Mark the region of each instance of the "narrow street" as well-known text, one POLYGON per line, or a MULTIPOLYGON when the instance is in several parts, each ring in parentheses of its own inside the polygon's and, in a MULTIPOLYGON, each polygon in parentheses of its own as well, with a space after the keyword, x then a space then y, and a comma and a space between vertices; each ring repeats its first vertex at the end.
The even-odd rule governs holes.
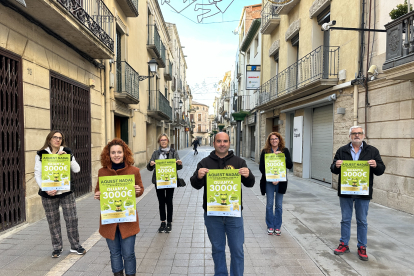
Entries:
MULTIPOLYGON (((251 189, 244 188, 243 195, 245 234, 245 275, 414 275, 414 262, 411 253, 414 247, 414 238, 412 234, 414 219, 412 215, 371 203, 369 214, 368 248, 369 262, 360 261, 356 253, 356 225, 353 221, 350 247, 351 252, 342 256, 333 255, 333 249, 337 247, 340 233, 340 211, 336 191, 323 184, 298 178, 290 174, 288 191, 284 199, 284 210, 282 236, 267 236, 264 217, 265 213, 265 197, 261 196, 259 186, 260 175, 257 163, 247 160, 248 166, 256 177, 256 185, 251 189)), ((146 189, 143 196, 138 199, 137 207, 139 214, 141 232, 137 236, 135 248, 137 263, 137 275, 213 275, 213 261, 211 257, 211 247, 204 225, 202 202, 202 192, 192 188, 189 179, 199 161, 210 153, 212 147, 200 147, 198 155, 194 156, 190 148, 178 151, 185 167, 178 174, 187 181, 187 187, 176 189, 174 197, 174 216, 172 233, 156 233, 159 225, 158 203, 153 185, 150 180, 152 173, 143 168, 141 172, 143 182, 146 189)), ((63 225, 64 251, 59 259, 50 258, 51 248, 50 236, 47 223, 45 219, 33 224, 26 224, 0 236, 0 275, 108 275, 112 275, 108 248, 106 242, 98 233, 99 207, 98 203, 90 193, 77 201, 80 236, 83 247, 89 252, 83 256, 69 254, 69 245, 63 225)))

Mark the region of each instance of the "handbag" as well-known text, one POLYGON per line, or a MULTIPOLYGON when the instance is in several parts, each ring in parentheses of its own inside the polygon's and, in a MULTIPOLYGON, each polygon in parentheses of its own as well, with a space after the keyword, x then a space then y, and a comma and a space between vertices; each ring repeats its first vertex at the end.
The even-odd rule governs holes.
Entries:
POLYGON ((186 185, 185 181, 183 180, 185 179, 179 178, 178 179, 177 187, 185 187, 186 185))

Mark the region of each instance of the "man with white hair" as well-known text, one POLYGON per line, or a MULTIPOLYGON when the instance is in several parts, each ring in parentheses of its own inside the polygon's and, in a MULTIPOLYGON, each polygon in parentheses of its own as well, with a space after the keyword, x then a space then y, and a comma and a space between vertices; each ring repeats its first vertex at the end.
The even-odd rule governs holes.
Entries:
POLYGON ((367 240, 367 218, 369 203, 372 198, 373 190, 373 181, 374 175, 379 176, 383 174, 385 170, 385 166, 382 160, 378 149, 367 144, 364 140, 365 137, 363 128, 359 126, 352 126, 349 131, 350 143, 338 149, 331 165, 331 172, 338 175, 338 195, 340 200, 340 204, 342 216, 341 225, 341 235, 339 247, 334 250, 334 254, 339 255, 349 252, 348 241, 349 243, 351 228, 351 222, 354 203, 357 223, 357 239, 358 255, 361 260, 368 261, 368 257, 366 252, 367 240), (341 166, 344 160, 362 161, 366 160, 370 166, 369 179, 369 195, 363 195, 341 194, 341 166))

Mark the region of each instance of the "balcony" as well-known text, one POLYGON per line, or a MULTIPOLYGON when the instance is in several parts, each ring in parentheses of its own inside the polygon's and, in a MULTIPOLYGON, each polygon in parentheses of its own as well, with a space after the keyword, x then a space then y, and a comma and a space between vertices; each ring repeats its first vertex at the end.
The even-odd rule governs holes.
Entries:
POLYGON ((139 104, 139 75, 126 61, 116 62, 116 85, 115 98, 120 101, 127 104, 139 104))
POLYGON ((117 1, 120 6, 126 17, 136 17, 139 15, 138 10, 138 0, 117 0, 117 1))
POLYGON ((279 16, 276 12, 276 9, 279 7, 269 2, 267 2, 264 8, 261 13, 261 22, 262 26, 260 32, 263 34, 271 34, 273 31, 280 23, 281 18, 279 16))
POLYGON ((165 80, 170 81, 172 80, 172 62, 171 64, 170 60, 166 60, 166 66, 164 70, 164 76, 165 80))
POLYGON ((152 90, 149 93, 149 99, 148 116, 152 117, 158 120, 162 120, 171 121, 172 119, 172 106, 171 108, 170 103, 168 100, 160 91, 152 90))
MULTIPOLYGON (((30 18, 37 25, 48 28, 51 34, 60 37, 64 43, 87 55, 92 59, 108 59, 113 58, 114 44, 113 37, 114 17, 102 0, 85 0, 81 1, 71 0, 57 0, 53 1, 37 0, 26 1, 27 8, 16 7, 26 17, 30 18)), ((9 3, 14 6, 15 1, 9 3)))
POLYGON ((289 4, 277 7, 276 12, 278 14, 283 14, 287 15, 300 1, 301 0, 294 0, 289 3, 289 4))
POLYGON ((160 56, 161 57, 157 58, 158 66, 160 68, 165 68, 166 66, 166 49, 164 44, 161 40, 161 45, 160 56))
POLYGON ((177 91, 179 92, 183 92, 183 88, 182 81, 181 79, 178 79, 177 87, 177 91))
POLYGON ((148 29, 148 34, 147 49, 151 56, 153 58, 158 60, 161 56, 161 41, 159 33, 156 25, 147 25, 148 29))
POLYGON ((255 91, 255 97, 256 105, 262 109, 277 104, 281 104, 292 100, 295 98, 306 96, 311 94, 334 86, 338 84, 339 49, 339 47, 328 47, 320 46, 263 84, 260 88, 255 91))
POLYGON ((410 80, 414 79, 414 38, 412 34, 414 31, 414 11, 410 12, 385 25, 386 33, 387 31, 386 44, 386 60, 384 63, 382 68, 387 75, 387 79, 400 80, 410 80))

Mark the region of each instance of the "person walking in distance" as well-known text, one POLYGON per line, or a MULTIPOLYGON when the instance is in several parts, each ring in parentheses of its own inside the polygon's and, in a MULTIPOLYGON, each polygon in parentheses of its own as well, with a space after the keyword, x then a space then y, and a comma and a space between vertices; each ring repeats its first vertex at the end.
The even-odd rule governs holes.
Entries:
POLYGON ((198 156, 198 152, 197 148, 199 145, 199 141, 196 137, 192 143, 194 151, 194 155, 195 155, 197 154, 198 156))
MULTIPOLYGON (((100 218, 99 232, 106 240, 110 253, 111 266, 114 276, 123 276, 125 271, 126 276, 136 276, 136 267, 135 246, 136 234, 140 232, 139 223, 138 212, 136 212, 136 222, 131 222, 115 223, 102 225, 100 218)), ((134 160, 132 156, 132 152, 124 141, 116 137, 105 146, 101 154, 101 163, 102 167, 98 172, 98 177, 124 175, 134 175, 135 181, 135 190, 136 198, 142 195, 144 191, 139 168, 133 166, 134 160)), ((100 193, 99 180, 95 189, 94 199, 100 200, 100 193)))
POLYGON ((367 231, 368 227, 367 218, 369 203, 372 198, 373 190, 373 183, 374 175, 379 176, 383 174, 385 170, 385 166, 382 160, 378 149, 370 145, 363 141, 365 137, 363 128, 359 126, 352 126, 349 131, 349 137, 351 142, 343 146, 337 150, 330 168, 331 172, 338 175, 338 193, 340 204, 342 217, 341 224, 341 235, 339 247, 334 250, 334 254, 339 255, 349 252, 349 248, 348 243, 350 239, 352 212, 355 205, 355 210, 357 225, 357 245, 359 258, 364 261, 368 261, 368 256, 366 252, 367 242, 367 231), (341 193, 341 166, 344 160, 350 160, 359 161, 366 160, 370 166, 369 181, 369 195, 353 195, 341 193))
POLYGON ((70 168, 72 172, 77 173, 80 171, 80 167, 72 153, 71 149, 66 146, 66 141, 63 132, 56 130, 52 130, 47 136, 44 144, 35 157, 35 170, 34 168, 35 179, 40 188, 38 193, 41 197, 49 227, 53 247, 52 258, 58 258, 63 250, 62 235, 61 230, 59 206, 61 206, 66 224, 67 234, 71 247, 70 252, 76 253, 82 255, 86 253, 86 250, 80 245, 79 240, 78 221, 75 196, 71 190, 62 190, 42 191, 42 154, 70 154, 71 158, 70 168))
MULTIPOLYGON (((241 181, 245 187, 253 187, 255 182, 255 178, 251 171, 247 168, 246 161, 234 155, 233 151, 229 151, 230 145, 230 139, 227 133, 221 132, 214 137, 214 146, 215 150, 211 152, 209 156, 203 159, 198 163, 197 168, 190 180, 193 187, 198 190, 204 187, 203 196, 204 219, 209 239, 212 245, 212 255, 214 262, 214 268, 216 276, 228 275, 225 252, 226 240, 226 236, 229 245, 231 257, 230 270, 230 275, 238 276, 242 276, 244 271, 244 250, 243 252, 244 237, 243 216, 239 217, 221 216, 207 216, 207 190, 206 175, 210 169, 238 169, 241 176, 241 181)), ((243 209, 242 202, 242 197, 240 200, 241 210, 243 209)))
MULTIPOLYGON (((156 192, 159 203, 159 209, 161 224, 158 230, 159 233, 165 232, 166 233, 170 233, 172 229, 173 211, 173 200, 174 188, 167 188, 165 189, 156 189, 156 192), (166 207, 167 209, 167 214, 166 211, 166 207)), ((154 170, 153 174, 152 179, 152 183, 156 186, 156 181, 155 160, 162 159, 176 159, 177 171, 183 169, 182 162, 179 158, 178 152, 173 149, 169 147, 169 139, 168 135, 164 133, 158 137, 159 149, 154 151, 151 158, 149 163, 147 164, 147 168, 150 172, 154 170)))
POLYGON ((282 214, 283 210, 282 205, 283 201, 283 197, 287 189, 287 181, 279 182, 266 182, 265 155, 269 153, 273 153, 277 154, 281 153, 285 154, 286 168, 290 170, 293 166, 289 150, 285 146, 283 137, 277 132, 273 132, 268 135, 265 145, 261 153, 260 158, 259 170, 263 174, 260 183, 260 187, 262 195, 267 195, 266 214, 266 222, 268 230, 267 231, 268 235, 273 235, 273 233, 278 236, 281 236, 282 214))

